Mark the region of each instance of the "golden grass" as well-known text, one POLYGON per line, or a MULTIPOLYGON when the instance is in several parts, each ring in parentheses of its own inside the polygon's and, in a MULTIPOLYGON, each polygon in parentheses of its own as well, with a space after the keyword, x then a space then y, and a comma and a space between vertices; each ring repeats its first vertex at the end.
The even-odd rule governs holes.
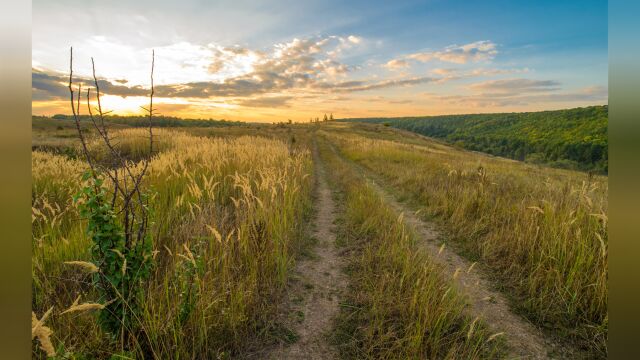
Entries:
POLYGON ((571 339, 596 354, 605 356, 608 323, 607 308, 608 257, 607 252, 607 179, 602 177, 592 177, 582 173, 545 168, 458 150, 427 140, 405 142, 400 135, 389 132, 381 139, 381 134, 359 128, 358 135, 342 130, 326 131, 327 135, 346 157, 382 176, 401 196, 420 208, 422 216, 435 218, 442 223, 461 251, 492 269, 507 294, 514 299, 513 304, 537 324, 548 328, 557 335, 571 339))
POLYGON ((44 325, 44 323, 51 313, 54 307, 48 309, 39 320, 34 312, 32 312, 32 326, 31 330, 32 336, 32 340, 37 338, 40 345, 40 349, 49 357, 53 357, 57 354, 51 340, 52 332, 50 328, 44 325))
MULTIPOLYGON (((124 343, 136 344, 129 352, 136 356, 213 358, 239 352, 247 342, 256 341, 256 334, 268 332, 277 297, 287 279, 302 234, 303 220, 310 206, 311 162, 308 150, 300 146, 292 147, 280 140, 243 135, 232 139, 214 139, 190 136, 182 131, 156 130, 159 152, 154 154, 144 186, 156 193, 152 198, 154 255, 157 265, 146 293, 141 324, 144 332, 134 339, 113 339, 102 332, 91 315, 83 310, 97 309, 110 299, 98 299, 90 287, 90 242, 84 231, 84 225, 71 198, 80 187, 80 175, 87 168, 80 160, 34 150, 32 160, 33 188, 32 206, 33 218, 33 307, 36 312, 54 306, 68 310, 66 314, 51 316, 49 325, 56 337, 53 344, 79 355, 101 358, 120 353, 124 343), (91 301, 69 307, 80 294, 91 301)), ((119 147, 131 162, 148 155, 143 147, 142 129, 114 131, 119 147)), ((102 151, 97 145, 91 151, 102 151)))
POLYGON ((348 272, 350 276, 349 290, 342 300, 344 304, 333 337, 343 358, 364 359, 455 359, 500 358, 502 343, 493 341, 497 335, 492 338, 481 320, 466 315, 464 298, 457 293, 450 278, 429 257, 416 243, 416 236, 403 220, 403 214, 398 214, 348 166, 335 156, 324 143, 320 142, 321 153, 336 188, 341 192, 344 208, 341 215, 339 240, 349 253, 348 272))
MULTIPOLYGON (((238 355, 250 342, 265 341, 270 335, 278 299, 291 270, 300 243, 305 216, 309 211, 312 166, 305 129, 245 128, 222 129, 156 130, 157 144, 144 186, 152 191, 154 259, 157 265, 147 289, 141 321, 143 331, 134 339, 115 339, 102 332, 91 312, 111 299, 100 299, 91 289, 90 241, 71 196, 82 187, 79 179, 87 167, 81 160, 34 150, 32 158, 33 292, 34 326, 39 345, 34 351, 34 357, 43 357, 58 348, 75 355, 91 358, 107 358, 115 354, 124 355, 123 344, 134 343, 128 357, 185 358, 213 358, 238 355), (52 314, 51 309, 77 309, 63 314, 52 314), (88 301, 79 305, 79 295, 88 301), (190 132, 214 137, 192 136, 190 132), (39 321, 35 314, 45 314, 39 321), (260 133, 266 136, 245 136, 260 133)), ((608 251, 606 178, 521 164, 462 151, 438 143, 416 138, 404 139, 391 129, 373 133, 366 127, 339 124, 323 126, 323 134, 347 158, 382 176, 400 195, 410 200, 421 217, 437 219, 452 237, 448 245, 474 259, 471 267, 456 271, 455 277, 471 271, 476 264, 490 268, 517 308, 537 323, 581 344, 596 354, 606 356, 608 251)), ((450 286, 452 273, 445 277, 424 253, 416 250, 414 234, 405 226, 402 215, 394 212, 345 165, 321 143, 322 156, 328 165, 334 185, 342 190, 344 202, 340 238, 349 254, 351 285, 334 338, 346 358, 489 358, 499 356, 503 333, 489 334, 481 320, 463 315, 463 299, 450 286)), ((113 131, 119 150, 133 163, 149 155, 144 128, 113 131)), ((92 141, 90 150, 99 156, 105 149, 92 141)))

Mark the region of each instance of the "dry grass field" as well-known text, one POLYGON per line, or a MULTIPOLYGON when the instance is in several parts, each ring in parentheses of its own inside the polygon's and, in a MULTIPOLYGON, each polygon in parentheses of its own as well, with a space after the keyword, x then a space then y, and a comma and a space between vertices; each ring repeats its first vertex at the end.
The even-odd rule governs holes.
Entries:
MULTIPOLYGON (((146 158, 150 166, 141 186, 149 193, 151 251, 145 260, 153 264, 150 275, 139 290, 141 307, 127 323, 139 330, 114 334, 101 325, 99 315, 110 302, 94 285, 101 263, 93 254, 82 203, 73 197, 88 185, 81 177, 88 168, 70 123, 34 119, 32 165, 32 222, 33 358, 106 359, 301 358, 400 359, 417 358, 442 359, 546 358, 607 357, 607 177, 534 165, 458 149, 435 140, 380 125, 335 122, 283 125, 238 125, 209 128, 155 128, 155 151, 150 155, 145 130, 120 125, 110 128, 115 145, 136 172, 146 158), (519 332, 532 333, 530 341, 523 341, 519 332)), ((90 132, 88 150, 96 160, 106 162, 109 150, 90 132)), ((123 275, 137 271, 125 262, 120 270, 123 275)), ((110 178, 104 178, 105 188, 111 190, 110 178)))

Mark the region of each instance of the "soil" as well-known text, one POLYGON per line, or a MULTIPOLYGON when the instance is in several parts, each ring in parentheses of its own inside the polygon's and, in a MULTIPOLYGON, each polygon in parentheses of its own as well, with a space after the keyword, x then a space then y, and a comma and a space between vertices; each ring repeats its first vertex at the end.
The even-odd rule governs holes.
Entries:
POLYGON ((310 259, 302 259, 297 262, 295 271, 296 283, 293 287, 290 297, 299 301, 290 302, 288 309, 289 316, 285 323, 299 338, 291 345, 281 345, 266 358, 275 359, 332 359, 337 358, 337 351, 329 344, 328 337, 333 325, 333 321, 339 310, 339 298, 347 283, 346 276, 342 271, 344 264, 335 243, 336 233, 334 224, 336 217, 336 209, 331 190, 328 186, 324 166, 314 148, 314 159, 316 166, 317 183, 316 188, 316 215, 314 221, 314 231, 313 236, 317 242, 312 250, 313 254, 310 259))
POLYGON ((507 359, 552 359, 569 357, 568 350, 546 335, 531 323, 519 315, 513 312, 506 297, 496 290, 497 286, 492 283, 490 275, 481 265, 470 261, 460 256, 443 242, 444 238, 435 224, 422 219, 406 205, 401 203, 383 187, 379 185, 382 181, 362 166, 345 159, 349 163, 361 174, 366 178, 371 187, 383 197, 384 201, 399 213, 403 213, 404 219, 407 225, 416 231, 421 245, 429 253, 432 260, 441 266, 445 274, 450 274, 458 291, 466 297, 468 305, 466 310, 473 318, 478 317, 483 320, 494 334, 501 333, 508 348, 507 359))

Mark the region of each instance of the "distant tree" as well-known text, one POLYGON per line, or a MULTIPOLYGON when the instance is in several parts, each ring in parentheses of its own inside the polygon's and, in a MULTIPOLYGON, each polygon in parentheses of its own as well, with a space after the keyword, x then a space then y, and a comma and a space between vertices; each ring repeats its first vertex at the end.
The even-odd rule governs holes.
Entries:
POLYGON ((323 121, 326 121, 324 122, 328 121, 328 118, 325 112, 323 119, 323 121))
POLYGON ((317 117, 316 116, 315 122, 319 122, 319 118, 317 117))
POLYGON ((329 120, 332 121, 334 120, 333 114, 331 113, 329 117, 329 120))

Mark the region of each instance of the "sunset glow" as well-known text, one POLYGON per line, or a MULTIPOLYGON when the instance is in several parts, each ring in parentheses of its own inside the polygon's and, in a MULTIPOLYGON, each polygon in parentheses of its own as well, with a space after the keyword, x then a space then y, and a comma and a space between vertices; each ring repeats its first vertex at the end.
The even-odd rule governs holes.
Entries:
POLYGON ((139 114, 148 101, 151 49, 156 53, 155 75, 156 107, 161 114, 184 117, 255 121, 307 121, 328 112, 338 117, 394 116, 546 110, 608 103, 607 74, 606 2, 595 1, 572 5, 547 2, 516 5, 495 2, 479 4, 464 2, 444 6, 436 2, 406 3, 391 7, 369 7, 366 2, 355 2, 347 7, 335 2, 274 3, 268 7, 247 3, 218 2, 214 5, 190 0, 180 5, 154 1, 157 11, 147 11, 145 4, 112 2, 86 6, 70 1, 49 6, 45 1, 39 1, 33 14, 33 114, 70 113, 67 90, 69 49, 73 45, 76 82, 91 83, 91 57, 95 58, 97 75, 102 82, 103 107, 117 114, 139 114), (552 24, 553 31, 545 29, 542 23, 552 24), (117 27, 108 19, 117 19, 117 27))

